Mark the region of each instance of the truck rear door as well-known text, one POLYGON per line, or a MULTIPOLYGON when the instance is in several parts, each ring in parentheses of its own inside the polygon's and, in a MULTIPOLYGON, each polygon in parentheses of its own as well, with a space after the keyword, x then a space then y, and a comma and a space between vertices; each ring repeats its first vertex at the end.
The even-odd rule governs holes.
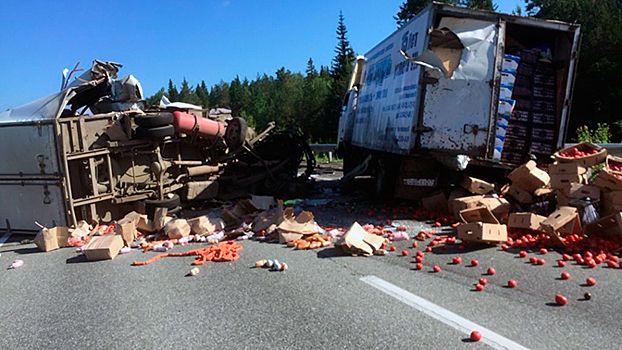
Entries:
POLYGON ((496 116, 497 92, 496 85, 500 76, 504 25, 501 21, 485 21, 466 18, 442 17, 436 29, 449 30, 459 38, 464 48, 456 68, 448 73, 449 78, 442 77, 426 86, 420 117, 420 132, 419 149, 469 155, 473 157, 485 158, 488 146, 492 141, 496 116))

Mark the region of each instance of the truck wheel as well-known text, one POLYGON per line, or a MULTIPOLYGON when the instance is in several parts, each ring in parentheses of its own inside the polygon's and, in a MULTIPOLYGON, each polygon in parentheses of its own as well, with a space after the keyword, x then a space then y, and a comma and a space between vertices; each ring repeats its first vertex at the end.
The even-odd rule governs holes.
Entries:
POLYGON ((168 209, 169 213, 173 213, 172 211, 177 208, 181 206, 181 201, 179 195, 174 194, 169 198, 165 197, 163 200, 149 199, 144 200, 146 213, 152 218, 154 214, 157 207, 164 207, 168 209))
POLYGON ((242 118, 236 117, 229 121, 226 129, 224 138, 227 145, 230 149, 236 149, 242 146, 246 138, 247 131, 248 127, 246 121, 242 118))
POLYGON ((150 113, 143 115, 134 117, 134 121, 137 126, 151 128, 165 126, 169 125, 173 123, 173 114, 169 112, 160 112, 158 113, 150 113))
POLYGON ((135 133, 136 138, 142 139, 147 138, 162 138, 167 136, 171 136, 175 135, 175 130, 173 125, 165 125, 167 126, 153 127, 152 128, 140 127, 136 128, 135 133))

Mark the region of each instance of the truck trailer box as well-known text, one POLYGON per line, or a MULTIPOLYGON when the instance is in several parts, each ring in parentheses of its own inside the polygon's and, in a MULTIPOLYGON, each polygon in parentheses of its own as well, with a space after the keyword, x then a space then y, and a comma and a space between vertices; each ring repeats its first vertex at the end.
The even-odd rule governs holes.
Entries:
MULTIPOLYGON (((404 25, 356 60, 339 122, 338 149, 346 164, 355 165, 370 155, 378 160, 370 163, 377 167, 394 167, 384 173, 399 173, 399 163, 386 160, 429 156, 444 164, 447 157, 456 157, 457 170, 463 170, 469 166, 482 166, 511 170, 534 154, 540 164, 549 161, 554 152, 562 147, 567 130, 574 78, 578 61, 580 25, 468 9, 433 2, 404 25), (547 99, 535 103, 531 98, 541 91, 547 91, 547 99), (549 117, 544 127, 536 117, 544 113, 549 117), (515 140, 522 141, 518 148, 515 140), (525 93, 532 97, 525 100, 525 93), (528 132, 537 129, 538 133, 528 132)), ((381 173, 371 168, 371 173, 381 173)))

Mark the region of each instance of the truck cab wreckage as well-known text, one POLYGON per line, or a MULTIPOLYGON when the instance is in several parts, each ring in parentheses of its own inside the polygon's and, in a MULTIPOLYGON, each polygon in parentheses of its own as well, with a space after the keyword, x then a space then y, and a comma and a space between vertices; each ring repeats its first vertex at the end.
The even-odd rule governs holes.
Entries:
POLYGON ((95 60, 91 68, 72 82, 65 81, 60 92, 25 105, 0 113, 0 136, 13 150, 0 153, 0 205, 2 211, 0 228, 11 230, 38 231, 35 220, 48 227, 74 225, 81 220, 91 222, 116 220, 138 206, 152 215, 156 207, 166 207, 169 213, 178 213, 184 203, 215 198, 228 199, 247 194, 281 194, 287 191, 294 180, 307 180, 316 163, 307 143, 299 133, 293 131, 275 132, 274 122, 257 135, 242 118, 232 116, 220 109, 204 118, 201 107, 183 103, 171 103, 164 98, 158 107, 144 105, 142 86, 132 75, 117 80, 120 64, 95 60), (298 169, 306 157, 306 171, 298 177, 298 169))

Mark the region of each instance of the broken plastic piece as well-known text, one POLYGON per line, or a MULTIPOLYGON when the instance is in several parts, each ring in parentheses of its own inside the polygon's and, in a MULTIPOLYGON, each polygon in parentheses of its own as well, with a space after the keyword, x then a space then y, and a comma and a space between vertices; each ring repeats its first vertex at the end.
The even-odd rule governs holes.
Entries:
POLYGON ((16 269, 22 267, 24 265, 24 261, 20 260, 14 260, 10 266, 9 265, 9 269, 16 269))

